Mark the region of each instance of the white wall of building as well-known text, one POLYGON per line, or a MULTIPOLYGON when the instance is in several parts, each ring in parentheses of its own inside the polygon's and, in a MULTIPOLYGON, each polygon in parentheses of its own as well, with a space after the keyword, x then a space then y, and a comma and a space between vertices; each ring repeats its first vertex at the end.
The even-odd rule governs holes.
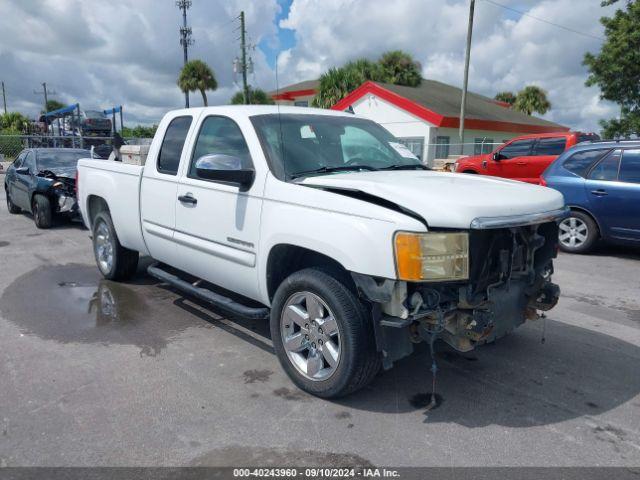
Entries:
POLYGON ((420 156, 424 161, 429 162, 429 152, 426 145, 429 143, 430 133, 433 125, 419 118, 372 94, 368 94, 355 101, 351 106, 356 114, 372 120, 382 125, 395 136, 402 139, 412 139, 421 140, 424 146, 424 151, 420 156))

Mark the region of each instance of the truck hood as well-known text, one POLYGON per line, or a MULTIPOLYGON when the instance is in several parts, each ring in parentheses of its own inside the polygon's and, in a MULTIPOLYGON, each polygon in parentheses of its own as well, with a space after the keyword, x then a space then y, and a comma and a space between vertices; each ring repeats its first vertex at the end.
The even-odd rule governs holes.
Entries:
POLYGON ((426 171, 378 171, 370 172, 344 173, 311 177, 302 180, 300 184, 322 188, 326 190, 361 192, 398 205, 402 208, 417 214, 431 227, 468 229, 474 219, 484 217, 507 217, 547 212, 564 208, 564 200, 562 194, 549 188, 493 177, 426 171))

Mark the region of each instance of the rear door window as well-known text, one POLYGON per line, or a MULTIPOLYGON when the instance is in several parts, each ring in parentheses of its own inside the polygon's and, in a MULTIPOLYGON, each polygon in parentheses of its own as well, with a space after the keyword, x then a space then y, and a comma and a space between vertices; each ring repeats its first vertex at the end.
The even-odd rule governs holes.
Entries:
POLYGON ((499 152, 502 159, 507 159, 530 155, 531 149, 533 144, 533 140, 527 139, 529 140, 517 140, 506 146, 499 152))
POLYGON ((167 128, 160 150, 156 167, 159 172, 171 175, 176 175, 178 170, 180 159, 187 134, 189 130, 192 120, 192 116, 177 117, 172 120, 167 128))
POLYGON ((635 149, 633 150, 624 150, 619 173, 619 182, 640 183, 640 149, 635 149))
POLYGON ((614 150, 604 157, 590 172, 588 178, 592 180, 607 181, 617 181, 621 154, 621 150, 614 150))
POLYGON ((565 150, 566 146, 566 137, 552 137, 550 138, 540 138, 537 142, 534 148, 533 154, 534 156, 559 155, 565 150))
POLYGON ((587 173, 592 165, 610 151, 607 149, 598 149, 592 150, 580 151, 574 154, 564 161, 563 166, 565 169, 582 177, 586 177, 587 173))

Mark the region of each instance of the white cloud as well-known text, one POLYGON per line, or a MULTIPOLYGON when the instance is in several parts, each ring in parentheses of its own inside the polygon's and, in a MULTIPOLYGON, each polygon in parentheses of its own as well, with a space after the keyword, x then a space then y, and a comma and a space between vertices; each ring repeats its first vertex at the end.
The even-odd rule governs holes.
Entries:
MULTIPOLYGON (((57 100, 79 103, 87 109, 123 104, 127 122, 157 122, 164 112, 183 105, 183 96, 174 83, 183 60, 177 34, 182 18, 173 0, 3 0, 0 18, 0 74, 7 87, 9 107, 33 115, 41 108, 42 98, 32 93, 44 81, 58 93, 57 100)), ((469 0, 294 0, 288 16, 279 26, 295 30, 296 45, 278 55, 279 85, 315 78, 328 68, 362 56, 377 58, 383 51, 400 48, 411 53, 423 64, 423 76, 461 86, 469 0)), ((477 0, 469 89, 490 96, 501 90, 517 90, 530 83, 547 89, 553 108, 545 117, 578 129, 597 130, 599 119, 617 115, 617 107, 599 100, 597 88, 585 88, 586 70, 581 64, 585 51, 597 51, 601 41, 563 30, 528 17, 511 13, 488 2, 477 0)), ((194 0, 188 16, 195 41, 189 56, 203 59, 213 67, 220 87, 209 95, 210 104, 225 103, 237 89, 231 63, 239 51, 236 15, 244 9, 251 41, 277 45, 275 19, 279 7, 277 0, 194 0)), ((506 5, 595 36, 604 35, 597 19, 613 10, 599 8, 600 0, 581 0, 578 9, 575 0, 499 0, 506 5)), ((250 82, 264 89, 275 88, 275 72, 269 67, 260 49, 251 52, 256 66, 250 82)), ((192 104, 201 105, 200 94, 191 94, 192 104)))
MULTIPOLYGON (((581 0, 578 15, 575 0, 512 1, 500 0, 504 4, 520 10, 526 9, 530 16, 523 16, 510 12, 488 2, 478 1, 476 5, 469 84, 470 90, 490 96, 502 90, 518 90, 531 83, 547 89, 553 108, 545 117, 577 129, 598 130, 598 119, 615 115, 616 107, 598 99, 598 89, 585 87, 586 69, 582 64, 584 53, 597 51, 601 42, 595 38, 576 34, 536 20, 532 16, 549 20, 596 37, 604 35, 598 19, 613 10, 600 8, 600 0, 581 0)), ((290 81, 299 81, 318 75, 330 67, 360 56, 375 58, 385 50, 402 49, 411 53, 423 64, 423 76, 458 86, 462 83, 468 9, 467 0, 372 0, 366 1, 346 0, 294 0, 289 17, 281 22, 280 26, 295 29, 297 45, 287 53, 286 72, 279 75, 290 81)))
MULTIPOLYGON (((178 30, 183 18, 173 0, 3 0, 0 18, 0 74, 6 85, 8 107, 34 116, 42 107, 42 96, 34 95, 32 90, 42 90, 41 83, 46 81, 49 88, 58 92, 53 98, 66 102, 79 102, 83 108, 104 108, 123 104, 126 122, 157 122, 167 110, 184 106, 184 97, 175 84, 183 59, 178 30)), ((277 30, 273 20, 278 8, 276 0, 242 0, 222 1, 194 0, 187 17, 196 43, 190 48, 190 58, 201 58, 213 68, 220 86, 217 91, 208 93, 209 104, 226 103, 238 88, 234 83, 232 63, 239 50, 236 18, 241 10, 245 11, 250 38, 255 43, 275 35, 277 30)), ((255 66, 255 74, 250 77, 251 83, 267 87, 273 84, 271 72, 260 50, 251 51, 255 66)), ((200 93, 191 94, 191 105, 202 105, 200 93)))

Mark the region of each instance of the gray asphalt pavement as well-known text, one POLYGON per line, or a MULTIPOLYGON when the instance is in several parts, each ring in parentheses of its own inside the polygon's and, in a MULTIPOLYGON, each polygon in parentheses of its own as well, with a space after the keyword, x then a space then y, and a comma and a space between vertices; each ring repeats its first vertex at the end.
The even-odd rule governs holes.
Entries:
POLYGON ((640 251, 608 247, 591 256, 560 255, 554 275, 564 294, 546 322, 546 343, 541 342, 543 322, 528 323, 510 336, 465 357, 441 347, 439 354, 438 390, 443 400, 435 411, 424 413, 425 393, 430 390, 429 359, 425 348, 381 375, 365 390, 340 401, 322 401, 298 391, 283 373, 273 353, 266 323, 224 319, 211 309, 161 286, 141 271, 131 284, 117 284, 101 280, 93 261, 88 233, 76 224, 64 224, 48 231, 37 230, 28 215, 8 215, 3 192, 0 196, 0 466, 294 465, 463 466, 639 466, 640 458, 640 251))

